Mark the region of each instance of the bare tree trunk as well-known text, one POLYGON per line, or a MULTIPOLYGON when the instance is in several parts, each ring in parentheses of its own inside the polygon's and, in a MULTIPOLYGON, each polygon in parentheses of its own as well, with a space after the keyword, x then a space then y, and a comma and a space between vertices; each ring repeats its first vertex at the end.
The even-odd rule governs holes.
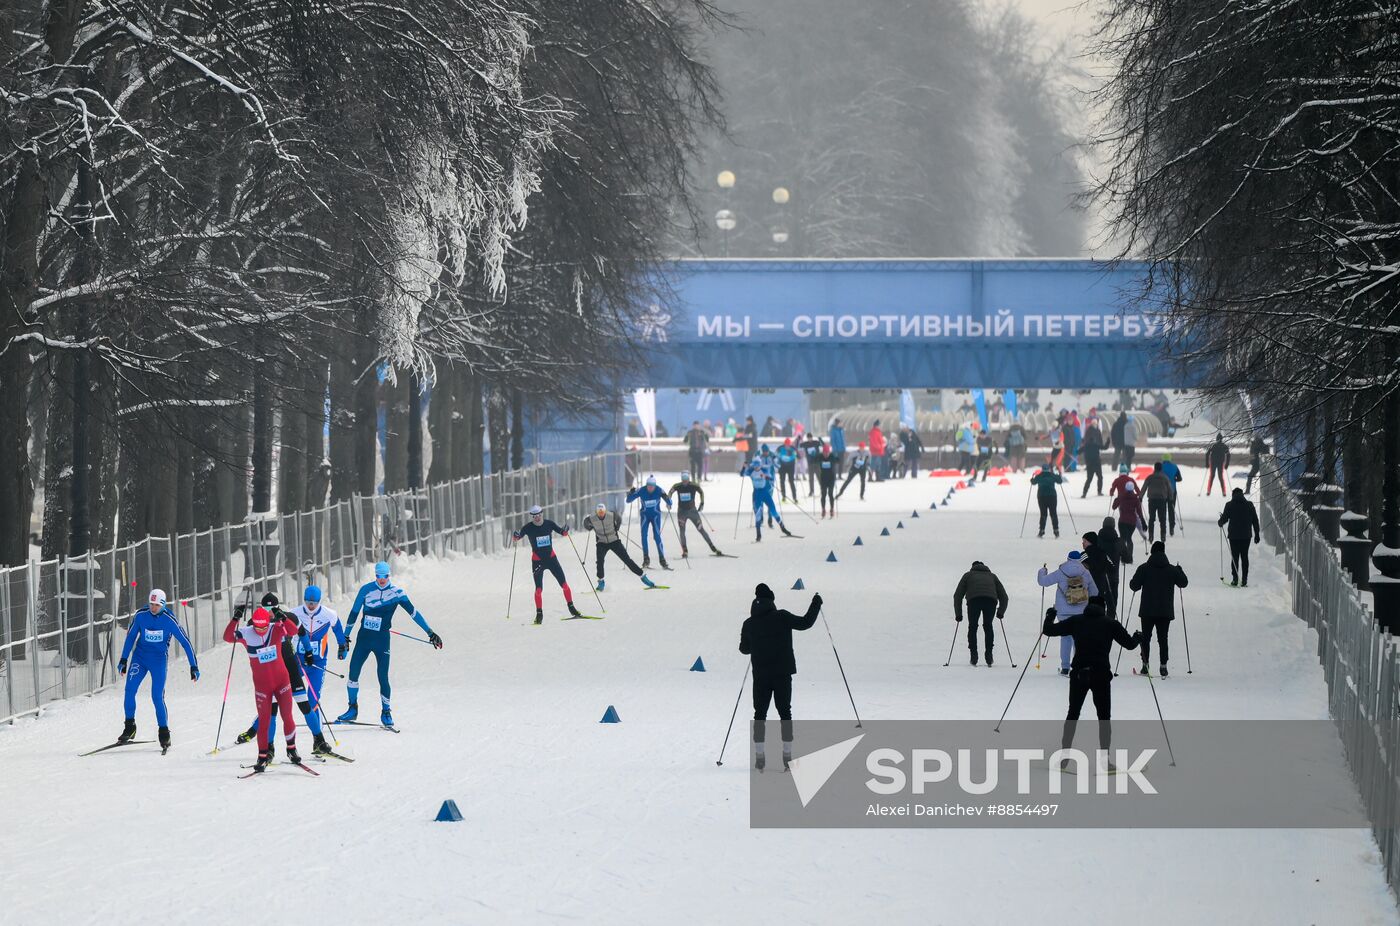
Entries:
POLYGON ((383 388, 383 398, 385 410, 384 449, 384 492, 390 493, 407 489, 408 459, 408 442, 409 402, 407 381, 401 377, 391 383, 386 382, 383 388))
POLYGON ((280 453, 279 462, 279 511, 283 513, 304 511, 308 508, 307 501, 308 463, 307 445, 309 422, 305 407, 310 398, 306 391, 307 377, 300 367, 288 371, 284 381, 291 394, 291 401, 283 403, 281 407, 280 453))
POLYGON ((508 405, 506 398, 499 388, 491 388, 487 402, 488 428, 490 439, 492 472, 501 472, 507 469, 509 455, 509 440, 508 405))
POLYGON ((273 414, 271 388, 263 371, 254 371, 253 378, 252 471, 252 512, 257 513, 269 512, 271 507, 272 436, 273 414))
POLYGON ((525 429, 523 400, 519 389, 512 389, 511 394, 511 465, 513 469, 521 469, 524 465, 524 444, 523 440, 525 429))
POLYGON ((48 386, 50 410, 44 459, 44 499, 41 542, 41 555, 47 560, 66 553, 70 538, 71 488, 73 469, 72 443, 74 434, 73 419, 74 406, 71 397, 74 358, 68 351, 58 351, 48 364, 52 372, 48 386))
POLYGON ((410 375, 408 384, 407 407, 406 488, 414 491, 423 487, 423 381, 416 372, 410 375))
POLYGON ((437 364, 438 376, 433 388, 428 410, 428 429, 433 451, 427 479, 429 484, 435 484, 455 479, 458 466, 455 462, 454 455, 458 445, 458 436, 464 425, 458 390, 461 380, 457 365, 442 361, 437 364))

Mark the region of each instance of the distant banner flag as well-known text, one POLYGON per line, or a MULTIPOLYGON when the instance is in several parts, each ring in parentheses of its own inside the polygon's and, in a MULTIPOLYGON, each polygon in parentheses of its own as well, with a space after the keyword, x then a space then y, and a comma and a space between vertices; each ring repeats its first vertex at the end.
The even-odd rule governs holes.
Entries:
POLYGON ((636 411, 639 418, 640 428, 649 440, 654 437, 656 419, 656 394, 654 390, 648 389, 636 389, 633 394, 636 411))
POLYGON ((983 389, 974 389, 972 392, 974 403, 982 429, 985 434, 989 429, 989 423, 985 397, 985 393, 983 389))
POLYGON ((915 407, 912 391, 908 389, 901 390, 900 407, 901 425, 912 429, 916 428, 915 407))
POLYGON ((1017 407, 1017 398, 1015 389, 1006 389, 1004 392, 1004 403, 1009 416, 1014 420, 1018 414, 1017 407))

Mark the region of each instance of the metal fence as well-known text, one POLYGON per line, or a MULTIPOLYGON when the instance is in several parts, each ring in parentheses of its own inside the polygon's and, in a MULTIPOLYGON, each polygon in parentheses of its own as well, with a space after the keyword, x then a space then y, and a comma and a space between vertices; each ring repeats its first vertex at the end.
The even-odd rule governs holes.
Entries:
MULTIPOLYGON (((615 452, 429 486, 419 491, 352 498, 312 511, 252 517, 244 523, 169 537, 149 537, 130 545, 77 558, 43 560, 0 572, 0 723, 36 713, 48 702, 96 692, 116 681, 115 663, 132 613, 143 605, 149 588, 162 587, 197 652, 219 645, 224 625, 245 586, 276 591, 284 601, 299 601, 301 587, 315 581, 330 598, 353 592, 365 578, 364 564, 405 555, 490 554, 502 548, 531 505, 540 504, 556 522, 578 524, 600 499, 616 511, 636 469, 628 455, 615 452)), ((175 646, 170 659, 184 659, 175 646)))
POLYGON ((1389 885, 1400 891, 1400 742, 1400 659, 1394 637, 1381 630, 1336 554, 1282 478, 1272 460, 1264 469, 1261 485, 1261 535, 1285 557, 1285 571, 1291 582, 1293 612, 1318 633, 1318 652, 1329 693, 1329 710, 1338 728, 1348 762, 1373 828, 1389 885))

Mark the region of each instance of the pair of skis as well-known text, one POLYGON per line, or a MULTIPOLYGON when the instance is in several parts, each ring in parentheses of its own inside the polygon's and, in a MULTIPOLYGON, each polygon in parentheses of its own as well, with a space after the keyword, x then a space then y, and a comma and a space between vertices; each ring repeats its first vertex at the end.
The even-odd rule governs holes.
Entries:
MULTIPOLYGON (((121 747, 133 745, 152 744, 157 741, 141 740, 130 740, 122 742, 115 742, 91 751, 79 754, 79 757, 87 757, 113 749, 121 747)), ((168 747, 164 747, 161 751, 162 756, 167 752, 168 747)))

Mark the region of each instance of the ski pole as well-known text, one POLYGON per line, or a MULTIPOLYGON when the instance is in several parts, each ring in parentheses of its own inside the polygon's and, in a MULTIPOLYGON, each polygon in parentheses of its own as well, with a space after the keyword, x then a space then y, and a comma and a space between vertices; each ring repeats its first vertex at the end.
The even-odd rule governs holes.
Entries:
POLYGON ((1030 499, 1035 487, 1033 485, 1028 487, 1027 496, 1023 516, 1023 521, 1019 537, 1023 538, 1028 516, 1030 499))
MULTIPOLYGON (((1029 655, 1022 668, 1022 672, 1005 707, 996 727, 994 727, 994 732, 999 733, 999 728, 1004 719, 1024 677, 1029 666, 1029 655)), ((1030 655, 1034 655, 1035 651, 1040 645, 1040 638, 1038 638, 1033 645, 1032 653, 1030 655)), ((1042 625, 1040 636, 1045 637, 1044 629, 1042 625)))
POLYGON ((1148 676, 1149 684, 1159 716, 1159 721, 1161 724, 1168 749, 1170 758, 1170 765, 1174 767, 1176 766, 1174 755, 1171 745, 1158 699, 1155 690, 1155 684, 1149 672, 1148 676))
POLYGON ((741 474, 741 487, 738 499, 738 504, 736 508, 736 516, 733 539, 737 541, 737 535, 739 522, 742 512, 744 490, 744 486, 747 481, 741 474))
POLYGON ((716 763, 717 766, 723 766, 723 755, 727 746, 727 742, 730 737, 735 719, 737 716, 737 710, 747 683, 747 679, 749 674, 750 664, 746 663, 745 672, 736 700, 730 723, 726 733, 719 758, 716 763))
POLYGON ((511 607, 513 600, 513 591, 516 562, 519 546, 514 542, 512 542, 512 563, 511 576, 508 594, 508 602, 506 618, 509 621, 511 614, 511 607))
POLYGON ((1004 625, 1004 621, 1002 617, 998 616, 998 623, 1001 625, 1003 641, 1007 651, 1008 655, 1011 660, 1011 667, 1015 668, 1014 655, 1009 645, 1009 638, 1004 625))
POLYGON ((1223 526, 1218 530, 1219 540, 1219 558, 1220 582, 1224 582, 1223 572, 1224 570, 1224 555, 1223 551, 1224 541, 1224 531, 1223 526))
MULTIPOLYGON (((1040 656, 1037 658, 1036 667, 1039 672, 1041 666, 1041 661, 1045 658, 1048 647, 1048 638, 1045 647, 1041 649, 1040 656)), ((1047 586, 1042 585, 1040 596, 1040 613, 1043 614, 1045 610, 1044 601, 1047 586)), ((1046 562, 1041 565, 1043 570, 1049 566, 1046 562)), ((1044 636, 1043 631, 1041 636, 1044 636)), ((1039 639, 1036 644, 1039 644, 1039 639)))
MULTIPOLYGON (((1131 593, 1129 609, 1123 613, 1123 624, 1126 630, 1128 617, 1136 598, 1136 589, 1131 593)), ((1124 649, 1120 645, 1117 659, 1115 662, 1114 673, 1114 677, 1118 677, 1119 674, 1118 669, 1121 664, 1121 659, 1124 649)))
MULTIPOLYGON (((214 747, 210 755, 216 754, 220 751, 219 740, 227 703, 227 699, 231 681, 231 673, 237 646, 236 640, 230 647, 230 657, 218 724, 216 728, 216 737, 214 747)), ((245 590, 245 606, 251 606, 252 598, 252 589, 250 584, 245 590)), ((235 620, 237 616, 238 608, 235 608, 235 620)))
POLYGON ((389 633, 396 635, 412 640, 430 645, 432 645, 430 640, 408 634, 403 633, 399 631, 390 629, 389 633))
POLYGON ((345 675, 342 674, 330 669, 327 667, 323 667, 322 670, 324 673, 329 674, 333 676, 338 678, 345 679, 345 675))
POLYGON ((957 621, 955 624, 954 631, 947 660, 945 662, 944 667, 948 667, 950 665, 952 652, 955 646, 958 634, 958 625, 961 621, 957 621))
MULTIPOLYGON (((331 728, 332 726, 320 702, 319 696, 314 687, 305 666, 300 664, 300 660, 298 660, 300 670, 313 704, 321 717, 323 727, 331 728)), ((339 744, 338 739, 332 728, 331 732, 333 740, 338 747, 339 744)))
POLYGON ((820 613, 835 655, 838 666, 840 672, 856 717, 856 727, 861 728, 862 724, 840 659, 824 611, 824 606, 820 613))
MULTIPOLYGON (((583 570, 585 577, 587 576, 587 570, 573 540, 571 532, 565 535, 568 540, 578 559, 583 570)), ((601 610, 606 614, 606 608, 602 603, 596 588, 591 581, 587 583, 593 592, 601 610)))
POLYGON ((1068 501, 1068 495, 1065 491, 1063 482, 1061 482, 1059 488, 1065 503, 1067 513, 1071 522, 1071 528, 1078 534, 1077 526, 1068 501))
POLYGON ((1187 629, 1186 614, 1184 603, 1184 589, 1178 587, 1179 598, 1181 605, 1182 614, 1183 634, 1186 648, 1188 667, 1188 674, 1192 674, 1191 661, 1189 647, 1189 633, 1187 629))

